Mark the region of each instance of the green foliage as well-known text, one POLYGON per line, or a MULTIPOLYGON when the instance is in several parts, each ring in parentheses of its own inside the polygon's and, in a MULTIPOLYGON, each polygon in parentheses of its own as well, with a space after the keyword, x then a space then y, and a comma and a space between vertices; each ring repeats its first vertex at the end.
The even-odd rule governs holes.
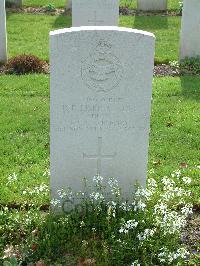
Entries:
POLYGON ((179 13, 182 14, 183 6, 183 0, 179 1, 179 13))
MULTIPOLYGON (((144 189, 140 187, 132 188, 133 193, 128 202, 123 200, 123 193, 117 180, 113 178, 104 178, 100 176, 96 176, 91 180, 84 180, 85 187, 83 191, 77 193, 68 189, 67 191, 62 189, 58 191, 58 199, 51 201, 52 207, 59 208, 66 205, 70 200, 73 204, 74 208, 70 210, 62 209, 67 213, 63 215, 42 214, 38 210, 32 209, 26 211, 23 207, 20 211, 3 208, 0 213, 0 252, 7 260, 15 254, 18 254, 19 261, 30 262, 35 262, 39 260, 47 261, 51 264, 58 261, 65 266, 66 254, 69 254, 76 261, 80 258, 91 258, 98 263, 95 265, 117 265, 135 265, 136 262, 141 265, 155 266, 153 265, 164 266, 187 265, 190 255, 184 245, 180 243, 180 237, 182 229, 186 226, 186 219, 192 212, 192 206, 190 203, 190 198, 191 194, 188 190, 188 186, 192 180, 188 177, 183 176, 180 171, 175 171, 172 178, 163 177, 159 185, 152 177, 148 182, 148 188, 144 189), (111 195, 111 200, 107 199, 107 194, 111 195)), ((71 263, 67 265, 75 265, 71 263)))
POLYGON ((16 257, 13 256, 11 257, 7 260, 3 262, 3 266, 21 266, 22 265, 21 261, 19 264, 18 262, 16 258, 16 257))
POLYGON ((50 3, 48 5, 44 6, 45 10, 48 12, 54 12, 56 9, 54 5, 50 3))
POLYGON ((4 69, 5 69, 5 73, 9 74, 13 74, 22 75, 32 73, 46 73, 46 62, 33 55, 20 55, 13 58, 11 58, 5 66, 4 69))

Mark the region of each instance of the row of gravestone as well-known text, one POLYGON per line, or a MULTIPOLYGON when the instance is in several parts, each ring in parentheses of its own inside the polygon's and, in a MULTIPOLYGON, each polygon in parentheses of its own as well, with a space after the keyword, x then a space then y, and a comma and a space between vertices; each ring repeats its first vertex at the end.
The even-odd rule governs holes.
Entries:
MULTIPOLYGON (((167 10, 167 0, 137 0, 137 6, 138 10, 151 11, 155 10, 156 11, 163 10, 167 10)), ((6 0, 6 3, 15 5, 17 7, 21 7, 22 5, 22 0, 6 0)), ((73 8, 72 7, 72 0, 68 0, 67 3, 67 8, 69 9, 73 8)), ((94 2, 92 1, 94 0, 90 0, 90 3, 94 2)), ((73 2, 77 2, 79 1, 75 0, 73 2)), ((115 1, 118 2, 118 0, 115 1)))
MULTIPOLYGON (((119 11, 119 7, 118 0, 78 0, 73 2, 72 26, 89 26, 93 25, 104 26, 102 25, 111 26, 118 26, 119 11)), ((184 0, 184 4, 182 20, 181 32, 180 59, 187 57, 195 57, 200 55, 200 4, 200 0, 184 0)), ((5 11, 4 0, 0 0, 0 5, 0 61, 5 62, 7 59, 7 53, 6 30, 6 18, 5 11)))
MULTIPOLYGON (((168 0, 137 0, 137 9, 143 11, 163 11, 167 10, 167 4, 168 0)), ((72 0, 68 0, 67 3, 67 9, 73 10, 72 7, 74 3, 75 4, 78 4, 76 3, 81 1, 72 0), (71 3, 73 2, 73 4, 71 3)), ((116 1, 118 5, 119 0, 116 0, 116 1)), ((92 3, 92 1, 89 2, 92 3)))

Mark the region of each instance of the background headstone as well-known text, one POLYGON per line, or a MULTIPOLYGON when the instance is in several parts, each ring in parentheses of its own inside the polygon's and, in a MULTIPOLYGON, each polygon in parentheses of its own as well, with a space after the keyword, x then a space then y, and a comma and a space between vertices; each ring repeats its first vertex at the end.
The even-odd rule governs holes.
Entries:
POLYGON ((5 0, 1 0, 0 3, 0 62, 6 62, 7 60, 7 41, 6 24, 6 15, 5 4, 5 0))
POLYGON ((6 5, 10 7, 10 6, 21 7, 22 7, 22 0, 6 0, 6 5))
POLYGON ((66 5, 66 10, 72 10, 72 0, 67 0, 66 5))
POLYGON ((137 8, 138 10, 147 11, 162 11, 167 10, 167 0, 137 0, 137 8))
POLYGON ((111 27, 82 27, 54 31, 50 33, 51 53, 51 171, 51 184, 52 198, 57 198, 57 190, 62 188, 66 189, 70 187, 77 192, 83 188, 83 177, 91 178, 97 174, 107 177, 114 177, 118 178, 124 197, 128 198, 137 179, 143 186, 146 181, 151 102, 154 55, 154 34, 125 28, 111 27))
POLYGON ((184 0, 183 4, 182 23, 181 27, 180 50, 180 59, 184 59, 186 57, 195 57, 200 56, 200 0, 184 0))
POLYGON ((72 25, 73 27, 86 26, 118 26, 119 14, 119 0, 74 0, 76 1, 72 1, 72 25))

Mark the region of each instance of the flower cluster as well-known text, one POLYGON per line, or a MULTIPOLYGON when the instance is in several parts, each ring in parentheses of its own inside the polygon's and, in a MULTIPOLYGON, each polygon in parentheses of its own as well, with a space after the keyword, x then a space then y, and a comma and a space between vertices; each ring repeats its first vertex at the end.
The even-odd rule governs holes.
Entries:
POLYGON ((29 188, 23 191, 22 194, 25 195, 30 195, 34 196, 35 195, 39 195, 44 194, 42 195, 47 196, 49 193, 49 186, 47 186, 47 185, 43 183, 39 186, 35 186, 34 188, 30 189, 29 188))
POLYGON ((175 261, 179 258, 184 259, 188 258, 190 254, 184 247, 182 247, 173 252, 171 252, 166 248, 161 248, 160 251, 161 251, 158 255, 159 260, 161 263, 165 262, 163 263, 168 263, 170 264, 175 261))
POLYGON ((130 230, 131 230, 137 227, 138 223, 136 220, 128 220, 128 221, 123 223, 123 224, 119 230, 120 233, 125 233, 126 235, 129 231, 130 230))
POLYGON ((110 190, 112 194, 113 195, 117 197, 120 197, 121 193, 119 186, 118 180, 113 178, 111 178, 108 180, 108 184, 110 188, 110 190))
POLYGON ((7 185, 11 185, 12 184, 18 180, 18 177, 16 173, 14 171, 14 173, 9 175, 8 178, 8 180, 7 185))
POLYGON ((163 177, 158 184, 155 179, 150 178, 147 183, 147 188, 138 187, 135 191, 133 187, 133 196, 126 200, 123 193, 120 188, 119 182, 113 178, 106 179, 98 175, 92 178, 93 184, 89 186, 87 192, 73 192, 69 189, 68 191, 58 190, 58 198, 51 202, 53 206, 61 207, 63 200, 78 196, 83 195, 81 204, 77 204, 81 208, 81 214, 77 230, 86 231, 90 230, 93 237, 98 235, 110 237, 108 242, 104 241, 105 246, 111 245, 110 249, 118 256, 118 254, 125 254, 126 260, 132 265, 143 265, 142 255, 140 258, 134 256, 139 252, 144 251, 143 255, 149 257, 145 250, 150 250, 149 252, 154 258, 146 258, 146 260, 153 260, 155 264, 160 263, 177 263, 188 258, 189 253, 180 242, 180 238, 181 232, 186 225, 188 216, 192 214, 193 205, 188 200, 190 192, 177 185, 176 178, 182 184, 187 185, 191 183, 191 178, 182 175, 181 171, 178 170, 173 172, 171 178, 163 177), (96 188, 92 192, 91 188, 96 188))

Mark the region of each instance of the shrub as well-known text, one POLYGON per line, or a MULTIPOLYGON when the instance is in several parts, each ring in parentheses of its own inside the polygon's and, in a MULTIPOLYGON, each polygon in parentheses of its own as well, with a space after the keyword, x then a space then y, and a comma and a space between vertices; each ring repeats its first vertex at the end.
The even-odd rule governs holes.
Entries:
POLYGON ((54 12, 56 9, 54 5, 50 3, 51 4, 49 4, 45 6, 44 5, 44 9, 47 11, 45 12, 54 12))
POLYGON ((16 74, 18 75, 32 73, 47 73, 48 71, 48 64, 44 61, 33 55, 20 55, 10 59, 6 65, 4 67, 4 72, 7 74, 16 74))
POLYGON ((52 208, 62 208, 65 214, 61 215, 44 214, 37 210, 31 209, 27 212, 21 208, 21 212, 4 208, 0 212, 0 247, 0 264, 2 256, 5 263, 9 263, 13 256, 17 257, 18 262, 26 263, 39 261, 47 261, 50 266, 54 261, 60 265, 76 265, 78 261, 95 262, 90 264, 78 264, 79 265, 89 265, 93 264, 110 266, 114 265, 141 266, 163 266, 188 265, 191 254, 180 240, 182 231, 186 227, 188 216, 192 213, 191 194, 187 186, 193 181, 178 170, 172 173, 171 178, 163 177, 159 183, 152 178, 148 179, 148 185, 146 189, 138 186, 134 189, 129 201, 124 201, 122 191, 116 179, 97 176, 93 177, 93 182, 84 181, 84 191, 74 192, 69 188, 65 190, 61 189, 57 191, 58 197, 51 201, 52 208), (66 210, 66 206, 75 207, 66 210), (66 263, 66 259, 71 261, 66 263))

